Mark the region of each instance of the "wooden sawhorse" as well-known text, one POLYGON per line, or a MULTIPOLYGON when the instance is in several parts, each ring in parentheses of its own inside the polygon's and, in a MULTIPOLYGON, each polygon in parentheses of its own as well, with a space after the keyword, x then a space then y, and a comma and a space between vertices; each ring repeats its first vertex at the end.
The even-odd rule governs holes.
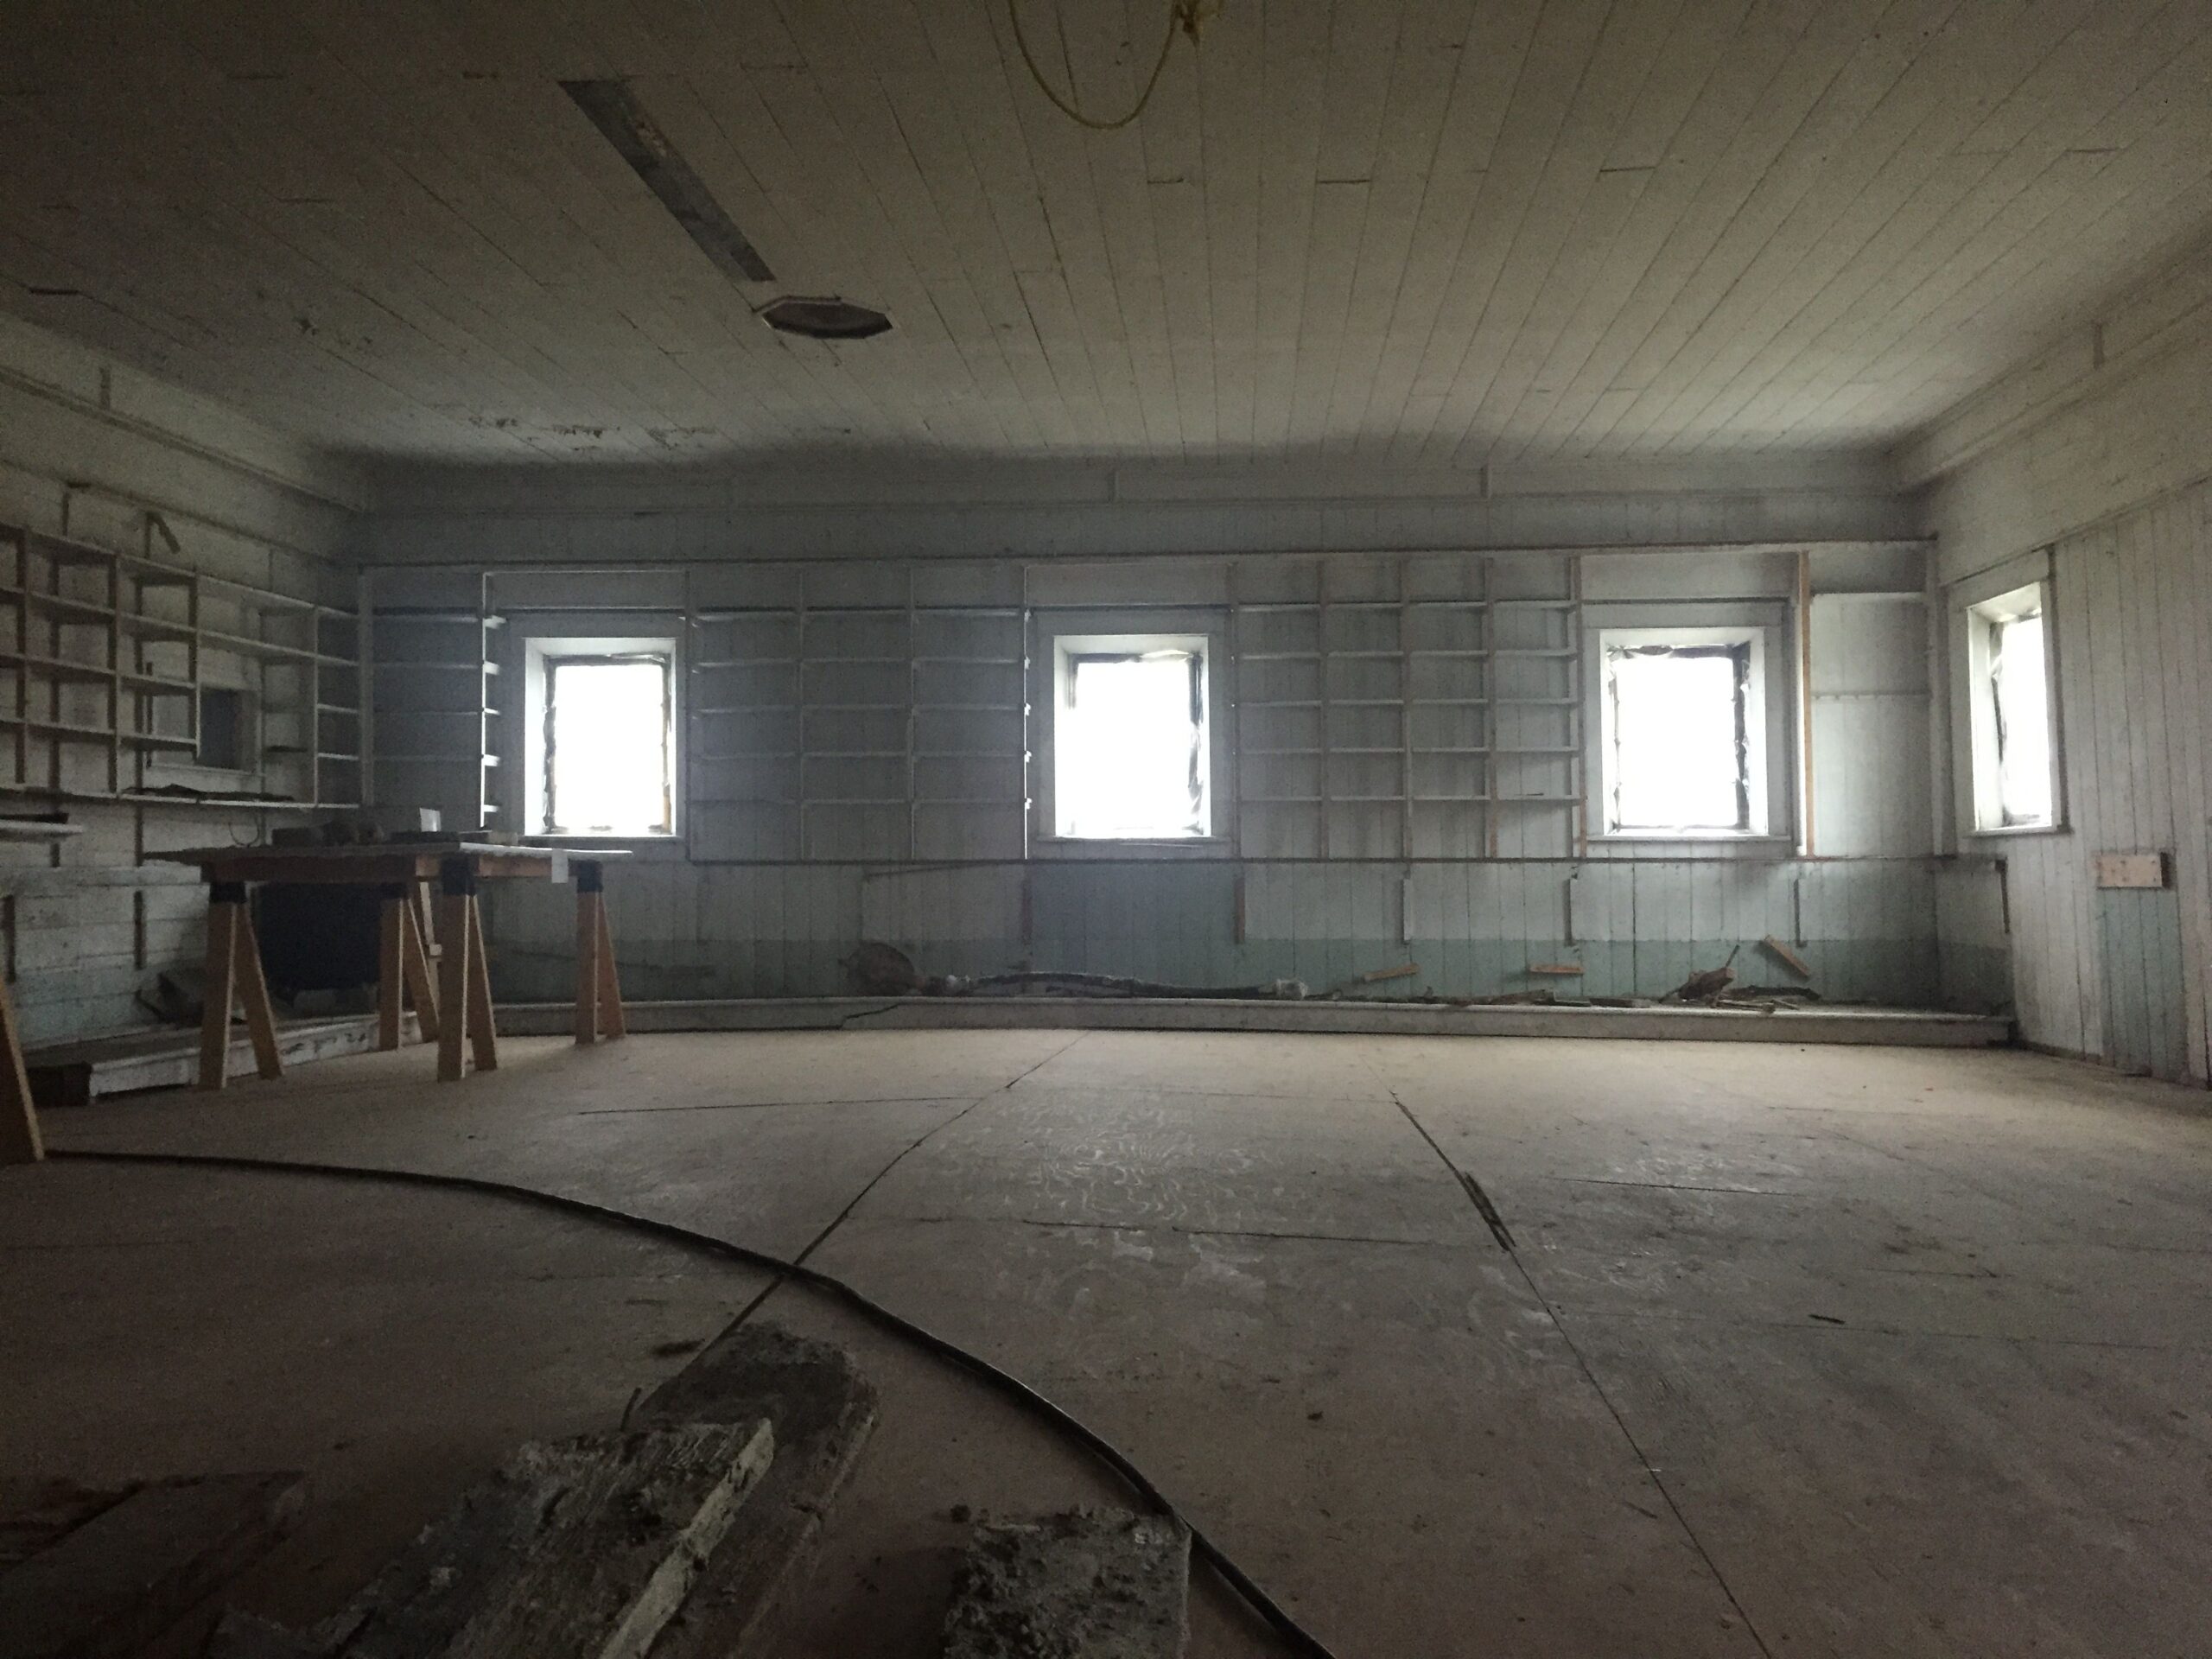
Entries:
POLYGON ((378 1047, 396 1050, 403 1042, 405 1005, 412 1001, 423 1040, 437 1043, 440 1080, 498 1068, 495 1027, 479 897, 484 880, 574 880, 577 888, 576 1036, 579 1045, 624 1036, 626 1030, 603 893, 604 863, 620 851, 575 859, 557 849, 452 841, 320 848, 211 848, 156 855, 163 861, 198 865, 208 879, 211 899, 199 1088, 217 1090, 226 1085, 232 1004, 242 1002, 262 1077, 282 1076, 272 1011, 245 901, 245 884, 254 880, 379 888, 378 1047), (435 974, 425 886, 436 883, 435 974))
MULTIPOLYGON (((43 1142, 28 1076, 19 1028, 5 973, 0 971, 0 1165, 37 1162, 44 1158, 43 1142)), ((0 841, 59 842, 81 834, 84 827, 56 820, 0 818, 0 841)))

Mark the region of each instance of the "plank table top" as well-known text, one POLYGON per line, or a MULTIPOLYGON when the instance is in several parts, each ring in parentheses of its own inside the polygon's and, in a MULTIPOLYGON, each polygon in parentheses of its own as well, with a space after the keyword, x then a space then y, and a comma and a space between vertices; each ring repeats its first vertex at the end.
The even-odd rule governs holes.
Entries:
POLYGON ((213 881, 279 881, 308 885, 384 885, 436 878, 448 860, 464 859, 478 879, 569 880, 572 866, 594 864, 630 856, 625 849, 585 853, 566 849, 454 840, 290 847, 264 844, 188 849, 147 854, 149 861, 197 866, 213 881))

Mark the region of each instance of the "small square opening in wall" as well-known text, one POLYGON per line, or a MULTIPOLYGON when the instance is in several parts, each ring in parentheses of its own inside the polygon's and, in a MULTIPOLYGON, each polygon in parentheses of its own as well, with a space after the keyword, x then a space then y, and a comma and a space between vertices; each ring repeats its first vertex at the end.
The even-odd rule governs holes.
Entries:
POLYGON ((531 705, 539 720, 539 742, 534 746, 534 833, 576 836, 643 836, 673 833, 673 650, 663 642, 588 641, 533 641, 531 705))
POLYGON ((1205 837, 1212 832, 1205 639, 1202 636, 1065 636, 1054 641, 1053 782, 1055 832, 1063 838, 1154 840, 1205 837))
POLYGON ((202 687, 198 695, 196 763, 202 767, 235 772, 251 769, 251 762, 248 760, 246 697, 243 691, 234 688, 202 687))
POLYGON ((2056 821, 2052 678, 2043 584, 2038 582, 1975 605, 1967 611, 1969 698, 1976 829, 1986 831, 2052 827, 2056 821))
POLYGON ((1600 636, 1603 798, 1605 834, 1691 837, 1764 835, 1766 831, 1765 723, 1761 642, 1757 632, 1648 629, 1606 631, 1600 636))

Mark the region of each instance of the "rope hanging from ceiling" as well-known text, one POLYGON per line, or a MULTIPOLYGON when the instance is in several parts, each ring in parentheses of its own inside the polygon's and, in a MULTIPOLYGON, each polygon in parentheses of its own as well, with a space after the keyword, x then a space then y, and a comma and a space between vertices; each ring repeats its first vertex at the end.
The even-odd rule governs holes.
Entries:
POLYGON ((1219 0, 1210 5, 1203 0, 1170 0, 1167 26, 1160 51, 1132 108, 1116 118, 1103 118, 1088 114, 1077 105, 1071 63, 1068 94, 1063 95, 1046 77, 1026 37, 1020 17, 1021 0, 1007 0, 1007 14, 1014 40, 1024 62, 1038 86, 1058 110, 1084 128, 1109 132, 1127 127, 1141 117, 1157 88, 1179 33, 1188 37, 1196 48, 1203 22, 1219 10, 1219 0))

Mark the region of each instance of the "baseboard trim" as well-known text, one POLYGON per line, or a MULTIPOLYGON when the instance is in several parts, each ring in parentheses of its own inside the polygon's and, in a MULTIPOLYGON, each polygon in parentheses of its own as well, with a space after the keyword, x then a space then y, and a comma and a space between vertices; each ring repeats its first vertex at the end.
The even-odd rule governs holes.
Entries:
MULTIPOLYGON (((631 1033, 824 1030, 1098 1029, 1721 1041, 1946 1047, 1997 1046, 2011 1041, 2011 1026, 2004 1018, 1936 1011, 1859 1007, 1783 1008, 1772 1013, 1667 1005, 1633 1008, 1514 1004, 1466 1007, 1359 1001, 1325 1001, 1212 999, 915 997, 786 998, 629 1003, 626 1018, 631 1033)), ((575 1011, 567 1002, 502 1006, 497 1018, 502 1035, 571 1035, 575 1011)))

